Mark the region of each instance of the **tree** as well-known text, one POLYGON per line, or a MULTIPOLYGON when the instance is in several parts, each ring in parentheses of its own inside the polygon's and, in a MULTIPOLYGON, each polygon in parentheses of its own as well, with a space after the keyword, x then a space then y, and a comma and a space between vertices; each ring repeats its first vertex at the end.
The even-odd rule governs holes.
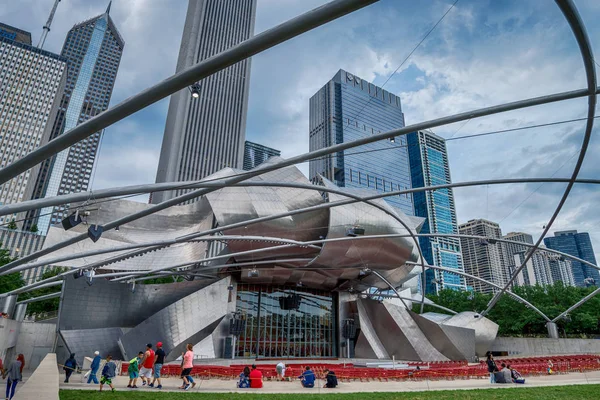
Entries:
MULTIPOLYGON (((535 311, 507 294, 503 294, 487 317, 498 324, 500 336, 547 336, 546 321, 535 311)), ((585 288, 566 286, 560 281, 550 286, 530 286, 514 287, 513 292, 526 300, 552 319, 595 290, 596 287, 585 288)), ((571 313, 567 318, 563 318, 557 322, 561 334, 569 336, 586 337, 600 334, 600 295, 594 297, 571 313)), ((461 292, 447 289, 439 291, 437 295, 427 296, 435 303, 458 312, 467 311, 482 312, 493 295, 474 292, 461 292)), ((426 305, 425 312, 439 312, 439 309, 426 305)), ((413 310, 417 312, 420 310, 420 304, 414 303, 413 310)))
POLYGON ((7 229, 14 230, 18 229, 17 228, 17 225, 14 218, 8 223, 7 228, 7 229))
POLYGON ((38 232, 38 228, 37 224, 33 224, 30 229, 31 232, 36 233, 38 232))
MULTIPOLYGON (((60 298, 55 298, 37 302, 29 303, 27 309, 27 315, 56 311, 59 309, 60 298)), ((19 300, 38 297, 58 292, 58 287, 50 287, 32 291, 24 294, 19 297, 19 300)), ((41 280, 51 278, 64 272, 68 269, 64 267, 55 267, 43 273, 41 280)))
MULTIPOLYGON (((25 285, 25 283, 22 278, 20 272, 16 272, 6 275, 0 276, 0 293, 6 293, 19 288, 25 285)), ((10 256, 10 252, 6 249, 2 248, 1 249, 2 243, 0 243, 0 267, 14 260, 10 256)))

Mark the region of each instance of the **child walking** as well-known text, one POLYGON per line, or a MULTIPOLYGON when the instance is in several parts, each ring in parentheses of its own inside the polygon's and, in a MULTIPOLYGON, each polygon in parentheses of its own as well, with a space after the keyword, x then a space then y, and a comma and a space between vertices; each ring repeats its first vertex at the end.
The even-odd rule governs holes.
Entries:
POLYGON ((130 360, 128 369, 129 379, 129 384, 126 386, 129 388, 138 388, 136 384, 139 377, 139 364, 144 354, 143 352, 139 352, 137 357, 133 358, 135 359, 130 360))
POLYGON ((104 384, 108 384, 112 391, 113 391, 114 393, 115 389, 112 383, 112 379, 116 376, 116 364, 112 360, 112 355, 107 355, 106 359, 106 363, 104 366, 101 374, 100 387, 99 391, 101 392, 104 384))

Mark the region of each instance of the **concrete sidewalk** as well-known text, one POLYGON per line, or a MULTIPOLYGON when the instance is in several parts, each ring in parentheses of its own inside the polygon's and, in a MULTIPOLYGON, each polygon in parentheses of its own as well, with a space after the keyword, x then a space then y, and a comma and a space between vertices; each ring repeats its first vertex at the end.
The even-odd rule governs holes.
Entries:
MULTIPOLYGON (((305 389, 301 387, 299 381, 285 382, 265 381, 263 389, 237 389, 235 380, 222 380, 214 379, 201 381, 197 379, 198 385, 189 391, 206 393, 217 392, 223 393, 234 392, 287 393, 346 393, 369 392, 407 392, 437 390, 482 389, 495 389, 521 387, 555 386, 585 384, 600 384, 600 370, 587 373, 574 373, 563 375, 532 377, 526 378, 526 385, 506 384, 490 384, 488 379, 422 381, 388 382, 362 382, 358 381, 348 382, 341 382, 337 389, 323 389, 324 380, 318 380, 318 386, 312 389, 305 389)), ((139 389, 127 389, 128 377, 120 376, 112 381, 117 391, 135 390, 142 391, 159 391, 159 389, 142 387, 139 379, 138 383, 139 389)), ((174 378, 164 378, 162 391, 183 391, 177 388, 181 385, 181 380, 174 378)), ((60 383, 60 389, 69 389, 98 390, 98 385, 88 385, 84 383, 74 383, 66 384, 60 383)))

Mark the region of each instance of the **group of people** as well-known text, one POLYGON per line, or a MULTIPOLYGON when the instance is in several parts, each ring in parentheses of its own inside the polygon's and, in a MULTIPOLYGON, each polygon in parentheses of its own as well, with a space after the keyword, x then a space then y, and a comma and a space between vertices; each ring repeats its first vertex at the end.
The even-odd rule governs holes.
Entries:
POLYGON ((11 361, 9 365, 5 368, 0 358, 0 373, 2 374, 2 378, 7 380, 6 383, 6 399, 12 399, 14 396, 18 382, 22 380, 22 372, 25 365, 25 360, 23 354, 18 354, 15 360, 11 361))
POLYGON ((510 364, 501 363, 501 369, 499 369, 491 353, 488 353, 486 362, 488 370, 490 374, 490 383, 511 383, 524 384, 525 380, 519 372, 513 368, 512 368, 510 364))
MULTIPOLYGON (((166 356, 162 342, 157 342, 155 352, 151 343, 147 343, 145 351, 140 351, 136 357, 129 361, 128 371, 129 379, 127 388, 136 389, 138 380, 141 379, 143 385, 152 388, 162 389, 161 372, 166 356)), ((96 351, 87 376, 87 383, 99 384, 102 392, 104 385, 108 385, 113 392, 115 389, 112 382, 116 375, 116 366, 110 354, 106 356, 106 362, 102 370, 100 381, 98 381, 97 374, 100 368, 102 358, 101 357, 99 351, 96 351)), ((183 383, 180 389, 187 390, 196 386, 192 374, 194 356, 192 344, 186 344, 186 351, 182 353, 181 372, 181 378, 183 383)), ((75 354, 71 354, 63 366, 65 373, 65 383, 68 383, 70 376, 79 367, 75 359, 75 354)))
MULTIPOLYGON (((250 369, 247 365, 240 374, 237 386, 239 388, 254 388, 258 389, 263 387, 263 374, 254 363, 250 369)), ((316 376, 309 366, 306 366, 305 369, 299 377, 302 386, 306 388, 313 388, 316 380, 316 376)), ((338 384, 337 377, 334 371, 325 368, 325 378, 326 382, 324 388, 335 388, 338 384)), ((277 379, 281 381, 287 380, 286 375, 287 366, 282 362, 276 364, 277 379)))

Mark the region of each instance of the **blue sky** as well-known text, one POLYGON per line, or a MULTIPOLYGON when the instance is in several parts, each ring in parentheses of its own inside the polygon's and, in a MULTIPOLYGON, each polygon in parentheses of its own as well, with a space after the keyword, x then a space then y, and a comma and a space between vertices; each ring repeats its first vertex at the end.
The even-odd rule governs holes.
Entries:
MULTIPOLYGON (((451 5, 451 0, 412 1, 404 0, 383 0, 378 3, 267 51, 253 58, 246 138, 281 149, 284 158, 308 151, 308 99, 341 68, 380 85, 391 77, 385 88, 401 96, 407 124, 510 101, 585 87, 581 58, 573 36, 554 2, 534 0, 511 1, 460 0, 444 20, 395 75, 391 75, 413 48, 451 5)), ((571 174, 583 136, 584 122, 448 142, 453 181, 512 177, 567 177, 571 174)), ((126 42, 123 58, 111 103, 115 104, 174 73, 187 3, 183 0, 114 0, 111 15, 126 42)), ((92 187, 99 188, 154 182, 168 104, 166 99, 106 129, 92 187)), ((523 184, 459 189, 455 191, 459 223, 474 218, 487 218, 500 223, 504 233, 521 230, 538 236, 559 201, 565 184, 523 184)), ((586 114, 586 99, 532 108, 437 128, 435 132, 446 138, 582 117, 586 114)), ((577 185, 552 230, 573 229, 591 232, 597 254, 600 259, 600 189, 596 186, 577 185)), ((67 31, 74 24, 104 11, 108 0, 62 0, 45 48, 59 53, 67 31)), ((31 31, 36 42, 54 0, 0 0, 0 21, 31 31)), ((322 0, 258 0, 256 28, 257 33, 326 2, 322 0)), ((575 0, 587 26, 596 54, 600 54, 600 2, 593 0, 575 0)), ((597 179, 600 175, 600 132, 595 130, 580 177, 597 179)), ((309 167, 305 164, 299 167, 306 173, 309 167)))

